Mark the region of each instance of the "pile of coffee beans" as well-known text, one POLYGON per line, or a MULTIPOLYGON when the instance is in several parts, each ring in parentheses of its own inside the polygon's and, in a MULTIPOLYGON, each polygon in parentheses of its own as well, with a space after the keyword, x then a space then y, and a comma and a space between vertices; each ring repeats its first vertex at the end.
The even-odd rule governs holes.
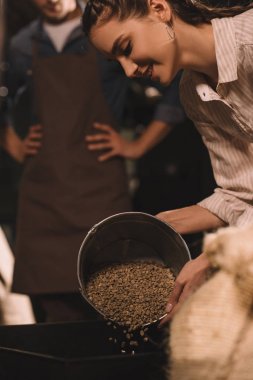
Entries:
MULTIPOLYGON (((90 276, 86 289, 88 297, 95 307, 102 312, 107 319, 127 328, 128 333, 156 321, 164 315, 167 301, 174 285, 175 278, 170 269, 156 263, 142 262, 129 262, 131 263, 117 264, 106 267, 90 276)), ((129 339, 131 342, 131 335, 129 335, 129 339)))

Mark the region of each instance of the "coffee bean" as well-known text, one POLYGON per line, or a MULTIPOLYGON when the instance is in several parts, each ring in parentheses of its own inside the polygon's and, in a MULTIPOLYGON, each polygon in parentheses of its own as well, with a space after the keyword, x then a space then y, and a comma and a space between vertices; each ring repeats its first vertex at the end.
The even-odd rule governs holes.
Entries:
MULTIPOLYGON (((106 318, 123 326, 127 326, 130 332, 145 325, 157 320, 164 315, 164 313, 168 298, 173 288, 175 279, 170 269, 156 263, 142 262, 129 262, 131 263, 117 264, 107 267, 90 276, 86 289, 88 297, 92 302, 106 317, 106 318)), ((144 335, 145 329, 143 329, 143 337, 144 335)))

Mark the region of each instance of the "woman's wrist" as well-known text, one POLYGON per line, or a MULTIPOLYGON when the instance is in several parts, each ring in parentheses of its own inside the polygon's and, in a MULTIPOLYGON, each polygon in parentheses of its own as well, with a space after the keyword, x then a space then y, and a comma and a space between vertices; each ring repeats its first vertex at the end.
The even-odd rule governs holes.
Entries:
POLYGON ((208 269, 211 265, 211 264, 205 252, 201 253, 198 257, 194 259, 195 262, 199 262, 198 263, 202 269, 208 269))

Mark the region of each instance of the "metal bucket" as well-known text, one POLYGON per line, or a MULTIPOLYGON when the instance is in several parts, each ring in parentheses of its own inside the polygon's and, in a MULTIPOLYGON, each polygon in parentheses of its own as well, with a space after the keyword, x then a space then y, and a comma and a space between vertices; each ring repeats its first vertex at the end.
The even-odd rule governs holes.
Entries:
POLYGON ((137 261, 159 263, 169 268, 173 273, 176 276, 187 261, 191 259, 189 250, 184 240, 171 226, 151 215, 139 212, 126 212, 117 214, 105 219, 96 225, 89 231, 84 240, 79 251, 78 260, 78 278, 81 292, 86 301, 99 313, 103 316, 103 311, 97 309, 88 298, 86 290, 86 285, 90 275, 107 266, 137 261))

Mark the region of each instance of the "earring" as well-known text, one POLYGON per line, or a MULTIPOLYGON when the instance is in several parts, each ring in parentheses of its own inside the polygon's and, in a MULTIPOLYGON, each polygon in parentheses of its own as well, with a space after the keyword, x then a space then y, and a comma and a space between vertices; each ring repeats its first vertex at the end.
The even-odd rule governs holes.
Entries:
POLYGON ((166 26, 167 33, 172 41, 173 40, 175 39, 175 33, 173 28, 172 23, 167 23, 166 26))

